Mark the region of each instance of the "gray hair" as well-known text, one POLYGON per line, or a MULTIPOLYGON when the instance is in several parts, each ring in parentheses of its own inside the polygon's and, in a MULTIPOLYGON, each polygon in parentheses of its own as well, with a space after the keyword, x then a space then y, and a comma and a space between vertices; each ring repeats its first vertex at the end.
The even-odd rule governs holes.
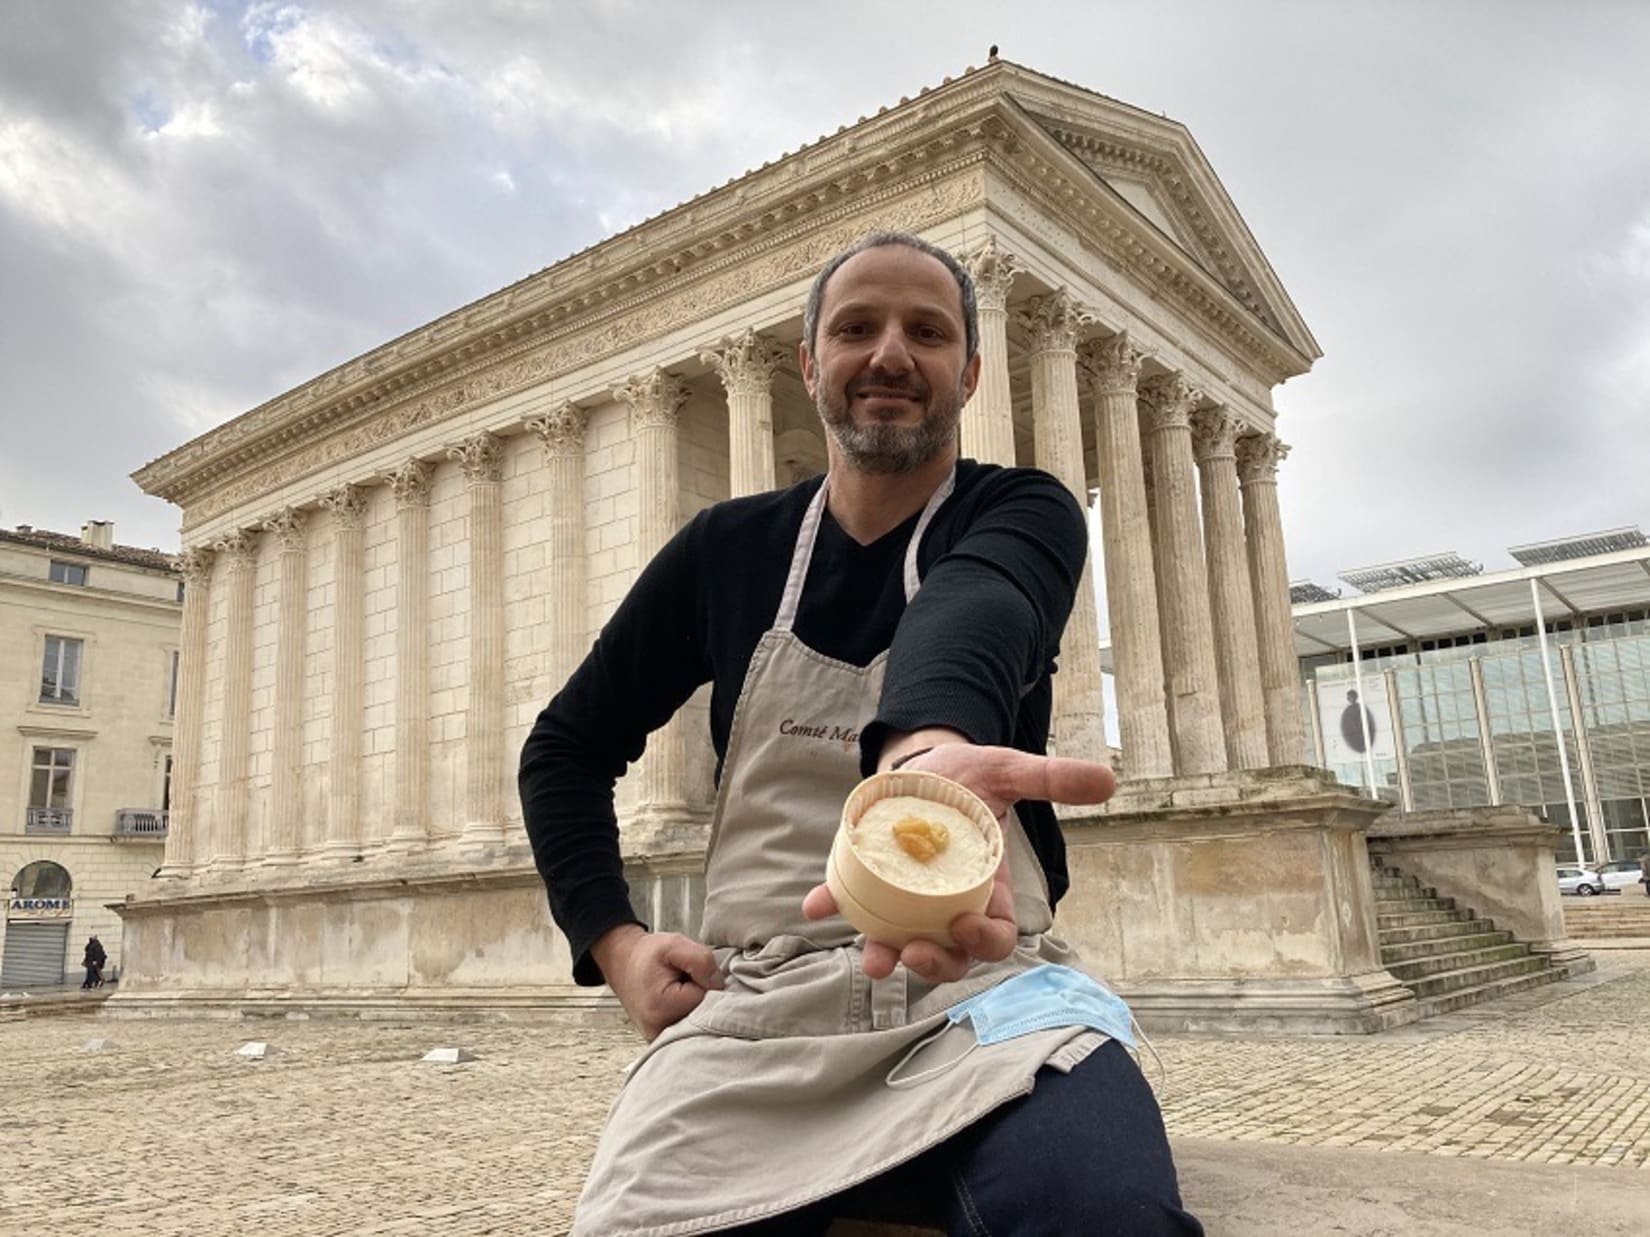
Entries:
POLYGON ((903 246, 936 259, 951 273, 959 288, 965 328, 965 359, 972 359, 978 351, 979 335, 977 303, 974 283, 966 268, 949 252, 911 233, 899 231, 877 231, 867 235, 826 263, 811 286, 804 313, 804 342, 811 355, 815 350, 819 315, 827 283, 836 271, 851 258, 870 249, 888 246, 903 246))

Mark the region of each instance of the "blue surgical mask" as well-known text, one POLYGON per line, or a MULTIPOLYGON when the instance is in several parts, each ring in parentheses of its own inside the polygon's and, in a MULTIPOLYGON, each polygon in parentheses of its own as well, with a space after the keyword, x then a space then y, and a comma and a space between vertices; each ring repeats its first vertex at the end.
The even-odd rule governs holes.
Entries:
POLYGON ((1132 1015, 1124 1001, 1088 975, 1067 967, 1046 963, 1019 974, 948 1009, 948 1025, 913 1045, 886 1077, 890 1087, 911 1086, 946 1073, 977 1048, 1049 1028, 1083 1026, 1105 1034, 1132 1049, 1136 1043, 1132 1015), (901 1076, 901 1071, 920 1050, 966 1018, 970 1023, 977 1039, 965 1052, 941 1065, 914 1075, 901 1076))
POLYGON ((1124 1001, 1092 978, 1067 966, 1045 964, 1021 973, 950 1008, 948 1018, 954 1024, 968 1018, 981 1045, 995 1044, 1043 1029, 1083 1025, 1116 1039, 1132 1049, 1135 1045, 1131 1012, 1124 1001))

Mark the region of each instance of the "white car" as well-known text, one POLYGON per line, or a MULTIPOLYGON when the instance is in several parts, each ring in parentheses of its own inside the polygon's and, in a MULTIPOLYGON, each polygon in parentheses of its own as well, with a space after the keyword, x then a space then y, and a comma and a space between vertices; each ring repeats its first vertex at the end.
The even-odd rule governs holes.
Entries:
POLYGON ((1638 893, 1642 893, 1641 882, 1642 876, 1640 862, 1635 859, 1622 859, 1603 864, 1597 870, 1607 889, 1638 893))
POLYGON ((1582 896, 1593 896, 1603 892, 1606 887, 1604 880, 1600 873, 1591 867, 1569 866, 1559 866, 1556 871, 1561 894, 1574 894, 1582 896))

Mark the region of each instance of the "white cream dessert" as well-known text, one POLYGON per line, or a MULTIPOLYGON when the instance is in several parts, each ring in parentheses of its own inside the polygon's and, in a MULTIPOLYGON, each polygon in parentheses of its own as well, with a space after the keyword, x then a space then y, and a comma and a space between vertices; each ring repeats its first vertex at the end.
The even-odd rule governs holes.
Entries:
POLYGON ((850 830, 855 853, 873 874, 897 886, 916 893, 939 894, 968 890, 990 875, 995 865, 991 847, 977 823, 955 807, 912 796, 892 796, 870 804, 850 830))

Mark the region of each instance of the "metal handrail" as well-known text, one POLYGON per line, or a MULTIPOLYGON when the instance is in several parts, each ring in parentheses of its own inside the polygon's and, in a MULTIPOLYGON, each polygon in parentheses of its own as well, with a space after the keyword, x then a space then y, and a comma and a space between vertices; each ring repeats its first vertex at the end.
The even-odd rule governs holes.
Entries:
POLYGON ((71 832, 73 809, 31 806, 26 809, 25 834, 67 834, 71 832))

